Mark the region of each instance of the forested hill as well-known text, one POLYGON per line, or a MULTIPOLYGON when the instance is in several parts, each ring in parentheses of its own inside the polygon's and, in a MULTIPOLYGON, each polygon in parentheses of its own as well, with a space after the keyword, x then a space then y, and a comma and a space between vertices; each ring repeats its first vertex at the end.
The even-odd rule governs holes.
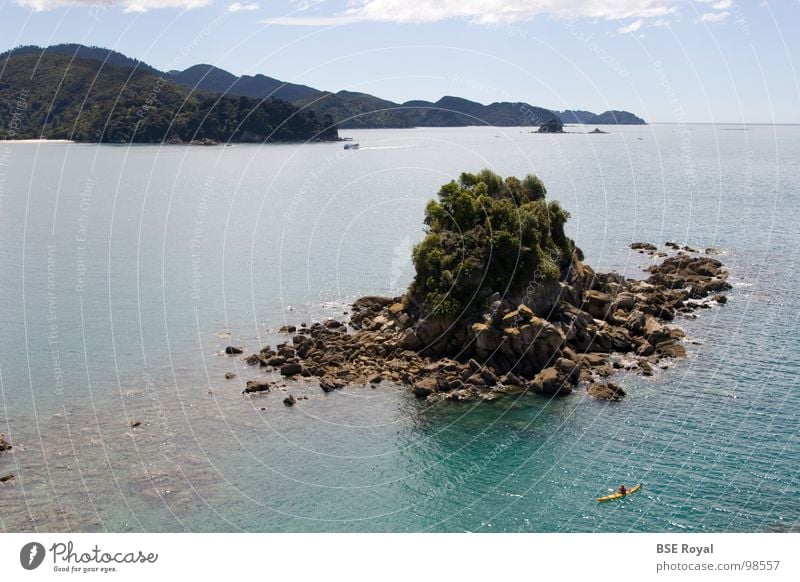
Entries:
POLYGON ((339 139, 332 118, 318 118, 313 111, 299 109, 288 102, 272 99, 224 96, 209 92, 198 92, 174 83, 143 64, 117 61, 114 65, 96 59, 70 56, 53 52, 22 51, 6 54, 0 61, 0 139, 29 139, 33 138, 68 139, 81 142, 130 143, 250 142, 277 142, 339 139))

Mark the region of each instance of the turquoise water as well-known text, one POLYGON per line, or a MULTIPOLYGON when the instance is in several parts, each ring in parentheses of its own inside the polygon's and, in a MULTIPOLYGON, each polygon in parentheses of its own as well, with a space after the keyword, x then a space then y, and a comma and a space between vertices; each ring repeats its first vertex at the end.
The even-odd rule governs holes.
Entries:
POLYGON ((655 126, 609 128, 610 135, 537 135, 519 127, 350 131, 363 148, 346 152, 337 144, 212 147, 126 147, 65 144, 0 144, 0 430, 13 440, 13 452, 0 454, 0 474, 15 473, 14 484, 0 486, 0 531, 781 531, 799 528, 800 498, 798 275, 800 239, 800 126, 655 126), (572 215, 568 228, 593 267, 639 278, 647 259, 626 247, 635 240, 719 247, 733 277, 729 303, 678 323, 687 330, 689 357, 650 378, 618 374, 629 396, 620 403, 599 403, 578 393, 556 400, 530 396, 478 404, 425 404, 390 383, 323 394, 312 382, 287 385, 288 392, 309 397, 290 410, 282 405, 283 392, 244 398, 241 385, 259 372, 220 352, 229 342, 253 349, 279 341, 278 326, 344 315, 351 300, 365 294, 397 294, 411 281, 410 247, 421 238, 424 205, 444 181, 484 166, 505 174, 537 173, 572 215), (599 505, 593 499, 622 483, 644 483, 641 493, 617 503, 599 505), (130 419, 144 423, 131 432, 130 419))

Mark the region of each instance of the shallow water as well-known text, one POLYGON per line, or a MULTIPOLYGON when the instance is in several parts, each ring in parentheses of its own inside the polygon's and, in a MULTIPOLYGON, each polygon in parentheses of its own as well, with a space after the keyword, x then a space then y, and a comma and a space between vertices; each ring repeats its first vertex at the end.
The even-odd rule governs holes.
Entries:
POLYGON ((746 131, 726 131, 730 126, 611 127, 609 135, 536 135, 521 127, 350 131, 363 148, 346 152, 337 144, 212 147, 98 146, 67 144, 0 144, 0 323, 0 429, 16 446, 0 456, 0 473, 13 472, 16 480, 0 487, 0 529, 7 531, 778 531, 797 528, 800 517, 798 418, 798 249, 800 126, 752 126, 746 131), (288 392, 309 397, 290 409, 282 405, 283 392, 245 398, 242 383, 259 372, 219 352, 230 342, 252 350, 281 340, 277 327, 344 315, 353 299, 366 294, 400 294, 412 278, 411 246, 421 238, 424 205, 444 181, 485 166, 506 174, 536 173, 573 216, 567 228, 594 267, 640 278, 648 259, 626 248, 631 241, 678 241, 698 248, 719 247, 733 278, 728 302, 679 323, 687 330, 689 357, 650 378, 621 374, 616 377, 630 395, 620 403, 600 403, 577 393, 557 400, 528 396, 482 404, 420 403, 399 386, 355 387, 325 395, 312 382, 287 385, 288 392), (644 483, 641 492, 618 503, 598 505, 593 499, 622 483, 644 483), (131 431, 128 420, 141 419, 143 426, 131 431))

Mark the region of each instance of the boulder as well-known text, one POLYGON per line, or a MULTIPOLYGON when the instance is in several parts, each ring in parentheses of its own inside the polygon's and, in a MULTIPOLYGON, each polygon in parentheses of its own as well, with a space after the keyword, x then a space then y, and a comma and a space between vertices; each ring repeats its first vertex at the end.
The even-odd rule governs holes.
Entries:
POLYGON ((297 329, 296 326, 292 325, 286 325, 281 327, 278 331, 280 332, 278 333, 295 333, 297 329))
POLYGON ((141 421, 137 419, 134 419, 129 421, 129 424, 131 428, 136 428, 140 426, 141 426, 142 422, 141 421))
POLYGON ((295 362, 284 364, 284 365, 280 367, 280 374, 283 376, 292 376, 297 374, 301 374, 303 370, 303 366, 299 363, 295 362))
POLYGON ((254 393, 270 391, 271 387, 271 382, 261 379, 263 380, 251 380, 247 381, 245 389, 242 393, 254 393))
POLYGON ((261 356, 258 354, 252 354, 245 358, 245 363, 250 366, 259 365, 261 364, 261 356))
POLYGON ((229 355, 235 355, 242 354, 245 348, 233 346, 227 346, 225 349, 225 353, 229 355))
POLYGON ((13 448, 11 443, 7 440, 4 434, 0 434, 0 452, 10 450, 13 448))
POLYGON ((667 340, 671 339, 670 331, 666 328, 652 316, 647 316, 645 321, 644 334, 649 343, 656 345, 667 340))
POLYGON ((626 395, 625 391, 620 387, 612 383, 591 383, 587 388, 587 393, 591 396, 599 399, 608 400, 618 400, 626 395))
POLYGON ((685 347, 681 344, 674 341, 666 341, 656 345, 656 351, 660 354, 666 357, 677 358, 681 358, 686 357, 687 353, 685 347))
POLYGON ((233 372, 226 372, 224 376, 227 381, 236 377, 236 374, 233 372))
POLYGON ((298 400, 294 397, 296 396, 290 394, 283 400, 283 404, 289 407, 293 406, 297 401, 298 400))
POLYGON ((437 390, 438 383, 436 377, 429 377, 416 381, 413 385, 412 390, 415 396, 422 399, 426 398, 437 390))
POLYGON ((284 358, 288 360, 295 358, 296 354, 295 348, 282 343, 281 345, 277 346, 277 355, 284 358))
POLYGON ((558 369, 554 367, 549 367, 540 371, 534 378, 531 383, 531 387, 534 392, 547 395, 566 394, 571 393, 571 388, 567 383, 567 379, 565 374, 560 373, 558 369))
POLYGON ((319 381, 320 386, 324 392, 331 392, 331 391, 343 388, 347 385, 347 382, 342 379, 337 378, 329 375, 324 375, 319 381))
POLYGON ((589 290, 584 293, 584 309, 595 318, 600 319, 605 319, 610 309, 611 298, 609 294, 599 291, 593 290, 589 290))
POLYGON ((0 475, 0 483, 7 483, 13 480, 15 477, 13 473, 9 473, 4 475, 0 475))

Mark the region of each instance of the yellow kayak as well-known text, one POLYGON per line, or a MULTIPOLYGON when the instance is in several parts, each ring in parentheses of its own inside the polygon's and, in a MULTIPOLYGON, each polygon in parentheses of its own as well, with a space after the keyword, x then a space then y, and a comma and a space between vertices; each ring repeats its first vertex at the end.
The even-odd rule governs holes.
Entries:
POLYGON ((630 489, 624 494, 618 492, 605 496, 597 498, 597 502, 604 502, 619 499, 626 496, 636 492, 641 488, 641 484, 638 484, 630 489))

